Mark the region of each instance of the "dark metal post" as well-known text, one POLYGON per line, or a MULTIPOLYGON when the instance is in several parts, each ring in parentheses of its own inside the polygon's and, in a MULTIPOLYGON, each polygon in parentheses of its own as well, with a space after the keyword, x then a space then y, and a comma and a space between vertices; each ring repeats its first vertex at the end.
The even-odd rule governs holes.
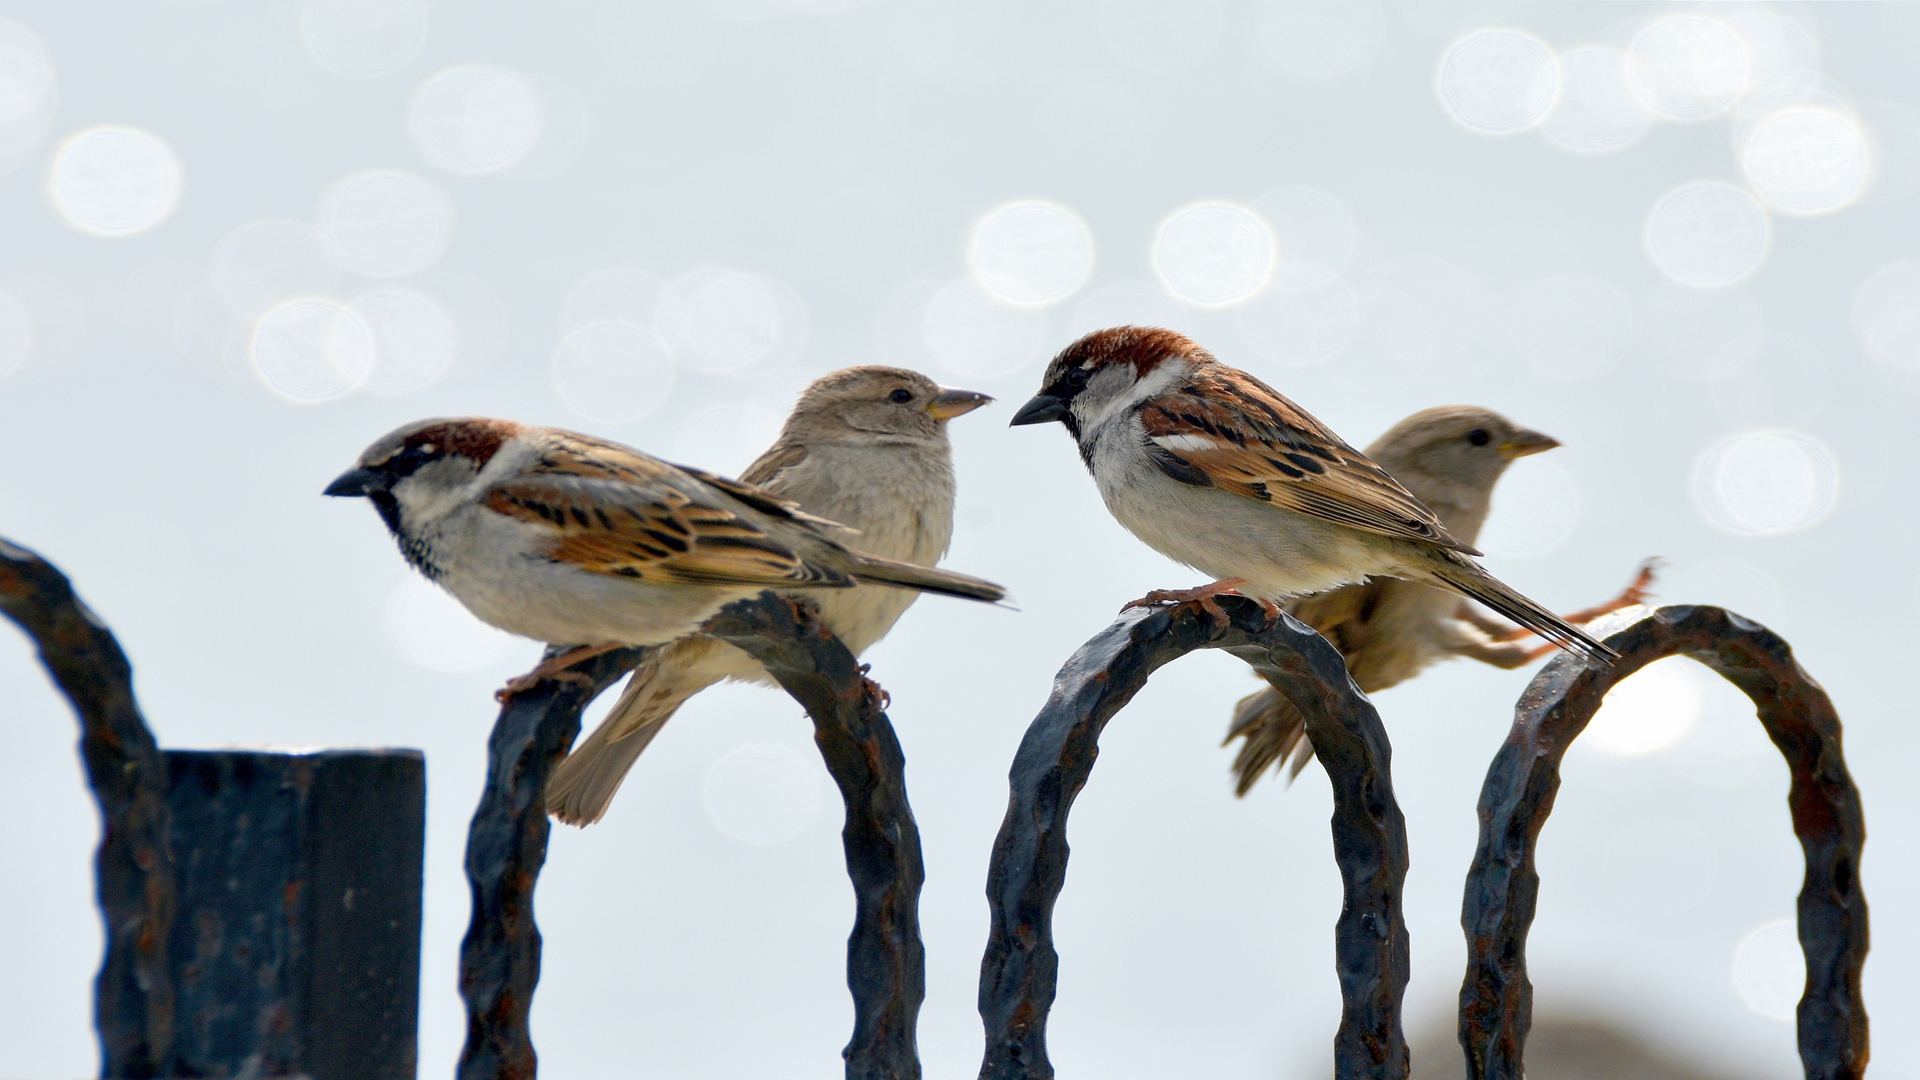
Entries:
POLYGON ((1721 674, 1754 700, 1760 720, 1791 769, 1790 809, 1807 870, 1798 903, 1799 937, 1806 958, 1807 984, 1797 1015, 1800 1053, 1808 1080, 1859 1080, 1868 1060, 1868 1025, 1859 982, 1868 947, 1868 912, 1857 874, 1866 830, 1860 798, 1844 764, 1840 722, 1824 690, 1797 664, 1787 643, 1764 627, 1714 606, 1663 607, 1606 640, 1622 657, 1610 667, 1590 667, 1563 655, 1540 672, 1520 699, 1509 737, 1491 765, 1479 802, 1480 840, 1467 882, 1462 919, 1469 947, 1469 968, 1461 991, 1459 1029, 1471 1080, 1521 1080, 1523 1051, 1531 1019, 1532 988, 1526 974, 1525 941, 1536 910, 1539 884, 1534 852, 1559 785, 1559 762, 1613 685, 1652 661, 1685 653, 1721 674))
POLYGON ((0 539, 0 609, 36 642, 42 662, 81 719, 81 749, 89 781, 102 813, 102 841, 96 857, 97 893, 105 925, 106 954, 95 986, 95 1021, 101 1044, 103 1077, 139 1080, 162 1075, 172 1050, 175 1002, 167 950, 177 901, 174 868, 167 849, 166 764, 133 696, 130 664, 110 632, 75 594, 66 576, 32 552, 0 539))
MULTIPOLYGON (((708 624, 707 632, 752 654, 811 715, 821 753, 846 802, 845 851, 858 907, 848 950, 848 982, 857 1008, 854 1034, 844 1053, 849 1080, 916 1080, 920 1075, 913 1030, 924 991, 924 955, 916 917, 923 872, 917 830, 906 799, 901 749, 879 701, 881 695, 845 647, 823 627, 813 604, 766 594, 728 606, 708 624)), ((549 835, 544 800, 546 778, 579 731, 581 710, 639 660, 644 650, 621 650, 588 660, 574 669, 590 677, 591 687, 549 680, 514 698, 498 719, 490 745, 488 782, 470 832, 467 867, 474 898, 473 918, 462 948, 461 988, 468 1007, 469 1031, 458 1074, 461 1080, 532 1080, 537 1063, 526 1024, 539 969, 540 943, 531 903, 549 835)))
POLYGON ((993 849, 987 891, 991 915, 990 939, 982 962, 978 1004, 987 1030, 981 1080, 1045 1080, 1055 1075, 1045 1049, 1045 1024, 1056 990, 1058 958, 1050 937, 1053 908, 1065 881, 1067 816, 1097 757, 1099 734, 1157 668, 1198 648, 1221 648, 1248 662, 1305 715, 1308 734, 1334 785, 1335 807, 1332 824, 1346 901, 1336 927, 1336 954, 1344 1011, 1335 1044, 1335 1073, 1339 1080, 1403 1080, 1409 1067, 1399 1010, 1410 970, 1402 891, 1408 860, 1404 821, 1392 794, 1389 741, 1372 705, 1354 685, 1337 650, 1291 616, 1269 623, 1258 603, 1224 596, 1217 601, 1231 619, 1223 626, 1192 606, 1130 611, 1079 650, 1058 673, 1048 701, 1026 733, 1011 769, 1009 808, 993 849))

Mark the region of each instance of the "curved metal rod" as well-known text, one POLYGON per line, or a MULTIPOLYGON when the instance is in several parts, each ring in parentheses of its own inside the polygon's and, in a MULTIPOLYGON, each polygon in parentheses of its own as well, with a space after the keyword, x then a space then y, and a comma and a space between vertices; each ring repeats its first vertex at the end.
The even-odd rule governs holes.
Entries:
MULTIPOLYGON (((816 742, 846 804, 845 853, 858 907, 848 949, 848 982, 856 1008, 855 1031, 843 1054, 849 1080, 916 1080, 920 1075, 914 1029, 924 993, 924 957, 916 908, 924 876, 918 833, 905 794, 903 753, 880 703, 881 694, 849 651, 821 624, 814 604, 767 594, 727 606, 704 631, 753 655, 808 712, 815 725, 816 742)), ((599 693, 639 662, 645 650, 622 649, 589 659, 571 669, 589 676, 591 687, 547 679, 503 708, 490 742, 488 781, 470 833, 466 868, 473 892, 473 916, 461 953, 461 991, 468 1008, 468 1035, 457 1073, 460 1080, 531 1080, 537 1067, 527 1020, 539 972, 540 938, 533 916, 533 893, 550 834, 543 797, 547 776, 579 731, 581 711, 599 693)))
POLYGON ((1336 648, 1289 615, 1269 625, 1260 605, 1240 597, 1219 597, 1230 621, 1220 626, 1193 605, 1127 612, 1078 651, 1058 673, 1049 699, 1024 736, 1010 773, 1011 800, 992 853, 988 885, 992 929, 980 972, 979 1007, 987 1032, 981 1080, 1044 1080, 1054 1075, 1045 1046, 1045 1024, 1056 992, 1058 957, 1051 940, 1052 913, 1066 876, 1066 818, 1094 763, 1100 731, 1159 667, 1199 648, 1222 648, 1250 664, 1305 715, 1308 734, 1332 781, 1336 803, 1331 825, 1346 898, 1336 929, 1336 965, 1343 998, 1342 1020, 1335 1042, 1335 1073, 1339 1080, 1403 1080, 1409 1073, 1400 1009, 1409 971, 1409 941, 1403 914, 1402 888, 1408 860, 1404 820, 1391 792, 1390 745, 1371 702, 1354 685, 1336 648))
POLYGON ((171 1056, 176 998, 168 970, 167 946, 177 902, 175 871, 167 843, 167 766, 133 696, 130 662, 100 619, 76 596, 67 577, 34 553, 0 538, 0 611, 22 628, 37 644, 41 661, 77 713, 82 727, 81 749, 89 781, 102 815, 102 840, 96 856, 96 887, 105 925, 106 954, 96 982, 95 1021, 102 1052, 102 1077, 162 1076, 171 1056))
POLYGON ((1825 691, 1795 662, 1789 645, 1765 627, 1713 606, 1662 607, 1605 640, 1622 655, 1610 668, 1591 667, 1564 655, 1542 669, 1519 700, 1511 733, 1491 766, 1479 801, 1480 839, 1466 885, 1462 922, 1469 948, 1469 964, 1460 999, 1459 1034, 1472 1080, 1521 1080, 1523 1047, 1531 1022, 1532 989, 1526 973, 1525 942, 1536 909, 1539 881, 1534 862, 1537 840, 1558 792, 1560 760, 1612 686, 1647 664, 1673 654, 1686 654, 1727 678, 1753 700, 1769 736, 1786 758, 1793 779, 1788 801, 1807 867, 1798 903, 1799 938, 1806 958, 1807 984, 1798 1012, 1799 1048, 1809 1080, 1858 1080, 1868 1059, 1868 1025, 1859 982, 1868 947, 1868 913, 1857 875, 1865 831, 1861 802, 1842 756, 1840 722, 1825 691))

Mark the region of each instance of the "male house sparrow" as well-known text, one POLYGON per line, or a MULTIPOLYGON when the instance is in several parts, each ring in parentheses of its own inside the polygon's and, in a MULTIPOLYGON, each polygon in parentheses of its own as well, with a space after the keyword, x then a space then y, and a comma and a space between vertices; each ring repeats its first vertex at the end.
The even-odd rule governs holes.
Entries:
MULTIPOLYGON (((946 422, 991 401, 984 393, 944 389, 918 373, 893 367, 865 366, 836 371, 815 381, 801 395, 775 443, 741 475, 743 480, 812 512, 861 530, 857 542, 870 553, 930 567, 946 552, 951 536, 955 487, 946 422)), ((567 824, 587 825, 600 819, 636 759, 683 703, 711 684, 730 679, 773 685, 772 677, 745 652, 715 639, 694 633, 650 654, 635 672, 608 718, 555 768, 547 788, 548 811, 567 824)), ((819 595, 822 620, 856 656, 878 641, 916 598, 912 592, 869 586, 819 595)))
POLYGON ((1071 344, 1050 362, 1041 391, 1014 416, 1013 425, 1059 421, 1069 428, 1109 510, 1119 522, 1157 551, 1218 579, 1198 589, 1153 592, 1130 606, 1169 601, 1211 603, 1212 597, 1237 589, 1277 610, 1274 601, 1383 576, 1424 582, 1477 600, 1569 650, 1604 659, 1616 655, 1605 645, 1494 578, 1469 557, 1480 553, 1451 534, 1428 508, 1383 470, 1299 407, 1245 372, 1223 365, 1192 340, 1169 330, 1128 326, 1092 332, 1071 344))
POLYGON ((564 431, 484 418, 418 420, 382 437, 324 491, 331 496, 364 496, 373 503, 411 565, 454 595, 479 619, 514 634, 572 648, 509 684, 508 696, 587 658, 620 646, 664 644, 693 630, 726 604, 770 588, 836 589, 871 583, 990 601, 1002 599, 1003 588, 977 578, 876 557, 847 547, 836 536, 852 532, 747 484, 667 463, 619 444, 564 431))
MULTIPOLYGON (((1291 601, 1285 608, 1340 648, 1355 683, 1368 694, 1400 683, 1440 659, 1462 655, 1510 670, 1532 661, 1555 646, 1531 646, 1518 640, 1532 635, 1500 623, 1452 593, 1398 578, 1378 578, 1291 601)), ((1420 411, 1395 424, 1364 452, 1432 510, 1452 535, 1471 544, 1487 518, 1493 487, 1513 460, 1559 446, 1554 438, 1518 427, 1490 410, 1468 406, 1444 406, 1420 411)), ((1277 766, 1291 754, 1290 776, 1297 776, 1313 756, 1312 744, 1303 738, 1305 718, 1274 689, 1267 687, 1239 701, 1227 739, 1245 738, 1234 764, 1237 794, 1245 796, 1269 766, 1277 766)), ((1654 572, 1651 560, 1628 589, 1609 603, 1563 617, 1570 623, 1583 623, 1642 600, 1654 572)))

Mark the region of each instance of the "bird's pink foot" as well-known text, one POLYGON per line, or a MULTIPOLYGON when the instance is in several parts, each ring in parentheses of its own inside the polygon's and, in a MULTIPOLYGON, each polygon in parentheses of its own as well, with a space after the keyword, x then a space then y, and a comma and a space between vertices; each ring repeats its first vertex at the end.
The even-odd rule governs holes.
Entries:
MULTIPOLYGON (((1214 622, 1216 626, 1225 626, 1230 619, 1213 598, 1224 595, 1245 596, 1237 588, 1248 583, 1246 578, 1226 578, 1200 587, 1177 590, 1153 590, 1143 597, 1129 602, 1122 607, 1122 612, 1139 607, 1148 607, 1163 604, 1197 604, 1214 622)), ((1278 604, 1259 598, 1258 602, 1266 613, 1270 624, 1280 616, 1278 604)))
POLYGON ((863 691, 866 703, 880 711, 884 711, 891 707, 891 694, 870 678, 866 677, 870 670, 871 664, 861 664, 858 669, 863 678, 863 691))
POLYGON ((575 664, 621 647, 618 642, 591 646, 580 646, 543 661, 529 672, 511 680, 494 695, 497 702, 507 705, 518 694, 529 690, 542 681, 551 679, 592 689, 593 678, 583 673, 566 670, 575 664))

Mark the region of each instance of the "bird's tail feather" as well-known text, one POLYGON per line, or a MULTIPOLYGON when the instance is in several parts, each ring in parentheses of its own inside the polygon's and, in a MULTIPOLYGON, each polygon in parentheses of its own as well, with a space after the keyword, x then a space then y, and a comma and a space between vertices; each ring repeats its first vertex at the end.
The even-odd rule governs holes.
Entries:
POLYGON ((1235 707, 1232 722, 1224 745, 1237 737, 1245 739, 1232 766, 1236 796, 1245 797, 1269 767, 1286 770, 1289 783, 1314 759, 1312 742, 1305 737, 1305 718, 1291 703, 1270 686, 1263 686, 1259 691, 1240 700, 1235 707))
POLYGON ((1608 663, 1618 658, 1618 653, 1587 633, 1503 583, 1466 557, 1448 551, 1446 562, 1431 569, 1435 576, 1446 586, 1483 604, 1509 619, 1569 651, 1608 663))
POLYGON ((1007 592, 1002 586, 965 574, 878 557, 855 551, 855 562, 850 572, 858 581, 906 588, 987 602, 1003 600, 1007 592))
POLYGON ((694 649, 717 645, 709 639, 688 638, 654 651, 632 674, 621 697, 604 721, 554 768, 546 789, 547 812, 567 825, 585 826, 600 821, 638 757, 680 707, 698 692, 723 679, 724 675, 704 671, 698 657, 683 655, 694 649))

